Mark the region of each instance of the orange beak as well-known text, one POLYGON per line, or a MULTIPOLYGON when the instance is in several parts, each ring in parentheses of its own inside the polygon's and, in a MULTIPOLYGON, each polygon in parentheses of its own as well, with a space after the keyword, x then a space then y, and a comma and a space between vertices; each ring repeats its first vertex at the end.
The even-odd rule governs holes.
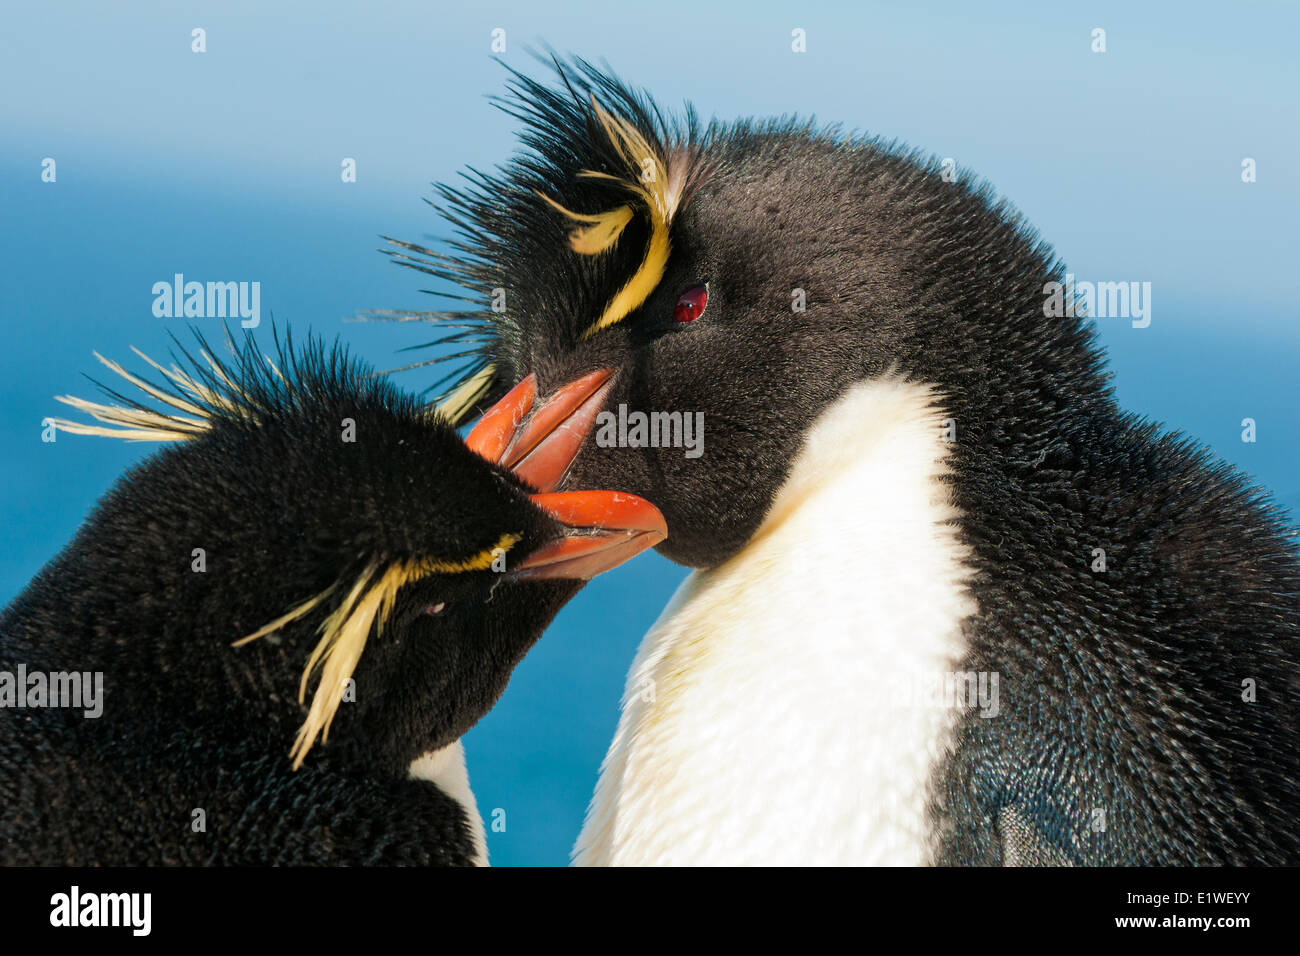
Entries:
POLYGON ((587 580, 624 562, 667 538, 665 518, 653 504, 632 494, 610 491, 581 491, 553 492, 563 479, 591 429, 611 387, 612 371, 602 368, 561 387, 536 410, 536 376, 529 375, 487 411, 466 438, 468 446, 478 454, 509 469, 540 492, 531 499, 564 525, 564 533, 531 554, 515 572, 515 577, 532 579, 559 578, 587 580))
POLYGON ((511 470, 521 479, 541 491, 550 491, 559 485, 595 421, 611 385, 612 371, 603 369, 588 374, 560 388, 535 411, 536 377, 530 374, 484 414, 465 440, 472 451, 511 470))
POLYGON ((666 523, 658 508, 636 495, 607 491, 570 491, 535 494, 532 501, 548 512, 565 527, 563 535, 545 544, 532 553, 515 572, 515 577, 529 579, 561 578, 587 580, 621 564, 665 539, 667 535, 666 523))

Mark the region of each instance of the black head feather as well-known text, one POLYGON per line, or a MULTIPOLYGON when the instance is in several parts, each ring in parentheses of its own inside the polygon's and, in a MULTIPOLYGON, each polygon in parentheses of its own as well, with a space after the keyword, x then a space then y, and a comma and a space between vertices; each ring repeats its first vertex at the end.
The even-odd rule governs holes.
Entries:
POLYGON ((583 177, 584 170, 626 179, 628 167, 599 118, 598 107, 623 120, 643 138, 661 163, 670 164, 682 175, 681 197, 684 202, 706 171, 704 158, 714 128, 702 126, 690 105, 679 118, 666 116, 644 92, 633 89, 582 58, 567 62, 550 59, 558 82, 553 88, 510 67, 507 95, 492 98, 498 107, 521 122, 523 153, 493 173, 467 169, 463 186, 438 185, 438 210, 456 233, 445 253, 411 242, 385 237, 396 249, 389 252, 398 263, 458 286, 461 292, 433 291, 434 295, 473 306, 422 312, 387 311, 370 314, 396 319, 432 321, 457 330, 415 349, 471 344, 471 349, 433 359, 429 363, 463 359, 462 365, 432 388, 447 386, 438 397, 444 400, 460 389, 473 400, 454 403, 458 421, 481 411, 526 373, 524 356, 559 344, 576 342, 609 298, 609 277, 630 274, 642 257, 650 226, 639 213, 616 246, 598 259, 566 253, 572 224, 556 211, 555 202, 578 213, 600 213, 629 200, 627 190, 616 181, 583 177))
MULTIPOLYGON (((202 854, 204 843, 183 837, 187 808, 255 800, 258 785, 291 798, 317 785, 290 779, 332 773, 356 780, 404 781, 412 759, 455 741, 495 703, 518 662, 579 583, 517 581, 505 574, 561 529, 513 476, 473 454, 447 422, 335 347, 315 341, 297 347, 285 336, 266 357, 250 337, 225 358, 204 343, 149 379, 135 378, 154 400, 118 395, 119 406, 79 403, 100 425, 59 424, 64 429, 175 441, 133 468, 103 499, 73 540, 0 615, 0 670, 102 672, 104 684, 103 716, 94 720, 66 710, 28 711, 23 720, 0 718, 0 779, 31 782, 7 793, 0 823, 5 861, 47 861, 68 834, 83 834, 72 858, 90 862, 160 862, 156 853, 202 854), (77 817, 83 800, 98 807, 119 777, 150 792, 118 798, 107 810, 137 832, 138 844, 77 817), (218 799, 222 776, 234 774, 241 785, 218 799), (335 706, 338 712, 325 744, 317 741, 335 706), (336 655, 336 665, 312 655, 315 647, 336 655), (176 829, 158 828, 169 815, 176 829)), ((228 851, 256 853, 231 841, 232 818, 223 821, 228 851)))

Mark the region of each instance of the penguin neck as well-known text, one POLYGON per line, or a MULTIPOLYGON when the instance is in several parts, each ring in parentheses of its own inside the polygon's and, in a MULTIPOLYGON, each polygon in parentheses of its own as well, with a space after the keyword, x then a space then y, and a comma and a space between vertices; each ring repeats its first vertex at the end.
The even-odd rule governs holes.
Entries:
MULTIPOLYGON (((1122 417, 1106 372, 1106 355, 1098 346, 1092 325, 1079 317, 1008 322, 1005 317, 1032 314, 1036 302, 1024 293, 1004 299, 990 298, 995 305, 957 317, 937 307, 913 328, 898 364, 918 380, 941 383, 954 454, 949 464, 958 472, 968 469, 1016 474, 1039 469, 1073 445, 1086 444, 1099 432, 1115 427, 1122 417), (966 337, 961 347, 953 347, 956 328, 966 337)), ((1031 291, 1052 277, 1048 272, 1030 283, 1031 291)))
POLYGON ((431 782, 460 805, 464 816, 464 825, 474 849, 474 865, 488 866, 485 831, 470 785, 462 740, 458 739, 438 750, 425 753, 410 764, 409 775, 411 779, 431 782))
POLYGON ((898 696, 956 671, 966 650, 960 625, 976 608, 965 584, 969 573, 948 493, 941 411, 930 388, 890 377, 856 384, 816 421, 759 531, 740 553, 720 567, 691 574, 642 644, 628 678, 621 719, 574 855, 577 864, 920 864, 929 860, 928 784, 950 737, 958 713, 898 696))

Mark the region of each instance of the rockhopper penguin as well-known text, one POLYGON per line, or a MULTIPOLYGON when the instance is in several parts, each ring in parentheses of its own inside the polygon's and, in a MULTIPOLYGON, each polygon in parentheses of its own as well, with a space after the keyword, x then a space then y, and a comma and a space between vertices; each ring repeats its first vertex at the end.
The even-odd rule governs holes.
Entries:
POLYGON ((579 864, 1021 864, 1300 864, 1300 737, 1297 733, 1300 584, 1294 531, 1263 491, 1194 442, 1118 408, 1088 320, 1044 306, 1065 268, 1016 211, 973 177, 943 177, 938 161, 897 145, 791 120, 698 123, 692 110, 676 120, 605 71, 579 60, 555 64, 555 85, 514 73, 503 107, 523 123, 523 155, 463 188, 443 188, 444 212, 462 233, 449 254, 398 242, 401 262, 469 288, 483 307, 444 313, 484 335, 454 394, 467 412, 487 406, 523 379, 540 395, 599 381, 595 427, 567 476, 572 485, 626 488, 659 506, 671 531, 660 552, 696 570, 644 640, 628 679, 621 720, 574 854, 579 864), (684 455, 677 431, 686 416, 703 416, 703 454, 684 455))
MULTIPOLYGON (((176 442, 134 468, 108 493, 72 541, 0 615, 0 673, 33 674, 102 674, 102 713, 41 705, 21 687, 27 706, 0 710, 0 864, 468 864, 485 862, 483 828, 469 788, 460 738, 498 700, 515 666, 582 581, 662 539, 663 521, 653 508, 633 496, 602 492, 540 494, 467 448, 450 424, 335 348, 279 346, 272 361, 250 341, 219 362, 206 347, 148 381, 105 362, 145 395, 116 406, 69 400, 102 424, 57 423, 65 430, 176 442)), ((569 462, 541 437, 538 445, 557 471, 534 476, 552 486, 569 462)), ((496 456, 492 434, 477 433, 476 446, 496 456)))

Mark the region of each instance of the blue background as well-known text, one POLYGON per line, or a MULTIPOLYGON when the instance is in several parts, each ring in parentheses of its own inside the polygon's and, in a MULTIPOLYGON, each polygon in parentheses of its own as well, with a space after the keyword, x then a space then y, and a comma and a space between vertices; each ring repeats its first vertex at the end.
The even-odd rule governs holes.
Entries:
MULTIPOLYGON (((979 4, 698 4, 489 4, 471 12, 443 3, 173 3, 8 5, 0 20, 0 318, 0 448, 4 448, 0 598, 7 599, 71 536, 93 502, 148 446, 69 436, 42 444, 40 419, 63 411, 53 394, 87 394, 92 349, 121 359, 132 345, 165 354, 167 332, 185 321, 153 318, 151 284, 173 276, 261 281, 263 317, 344 338, 380 368, 406 363, 396 350, 429 336, 421 326, 357 324, 350 319, 365 308, 434 308, 418 291, 433 280, 394 267, 376 252, 380 232, 412 240, 446 233, 422 198, 464 166, 492 167, 514 150, 514 122, 483 99, 502 90, 505 72, 488 52, 492 28, 507 30, 506 63, 531 69, 526 47, 541 41, 609 64, 670 108, 691 98, 705 117, 801 113, 916 144, 985 177, 1021 208, 1082 279, 1151 281, 1153 323, 1140 331, 1121 318, 1099 320, 1124 404, 1194 434, 1272 489, 1294 511, 1300 504, 1294 225, 1300 220, 1296 5, 979 4), (1242 184, 1239 165, 1245 156, 1258 160, 1258 182, 1242 184), (358 182, 340 183, 341 158, 357 159, 358 182), (207 29, 207 53, 190 52, 191 28, 207 29), (1090 52, 1092 28, 1107 29, 1107 53, 1090 52), (790 52, 792 28, 807 30, 807 53, 790 52), (57 159, 57 183, 41 182, 41 159, 57 159), (1258 421, 1257 443, 1240 441, 1242 418, 1258 421)), ((622 682, 638 641, 685 572, 652 554, 596 581, 575 600, 519 669, 503 701, 466 739, 472 783, 484 816, 505 809, 507 831, 488 834, 494 864, 565 863, 615 724, 622 682)), ((425 370, 401 373, 399 384, 422 389, 433 377, 425 370)))

